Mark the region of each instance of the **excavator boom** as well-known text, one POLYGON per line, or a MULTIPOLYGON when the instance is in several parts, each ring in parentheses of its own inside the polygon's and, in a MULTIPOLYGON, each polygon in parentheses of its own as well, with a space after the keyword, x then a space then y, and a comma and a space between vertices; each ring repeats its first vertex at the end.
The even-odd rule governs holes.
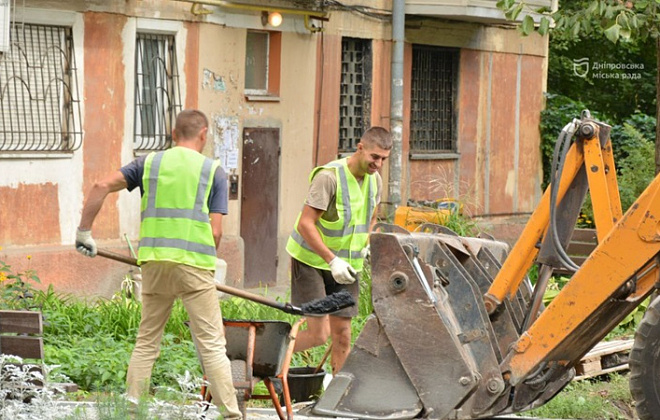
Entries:
POLYGON ((464 238, 439 225, 423 225, 412 233, 396 226, 381 224, 371 236, 372 297, 374 312, 365 325, 346 362, 312 410, 317 415, 372 419, 434 418, 439 419, 476 419, 525 411, 540 406, 555 396, 574 376, 574 365, 655 289, 658 277, 657 255, 660 250, 660 176, 653 181, 623 216, 621 211, 608 126, 584 115, 583 120, 575 120, 560 134, 553 164, 553 181, 514 247, 490 238, 464 238), (572 277, 547 308, 540 302, 552 270, 570 265, 565 252, 587 189, 591 194, 597 226, 599 245, 572 277), (539 276, 534 288, 526 275, 533 264, 539 265, 539 276))

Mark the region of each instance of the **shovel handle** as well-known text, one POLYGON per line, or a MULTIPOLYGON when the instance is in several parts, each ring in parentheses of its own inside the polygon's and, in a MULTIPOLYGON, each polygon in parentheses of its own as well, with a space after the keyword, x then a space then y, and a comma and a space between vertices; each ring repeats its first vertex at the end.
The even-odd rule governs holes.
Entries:
POLYGON ((102 249, 97 249, 97 255, 134 266, 138 266, 137 259, 132 257, 116 253, 102 249))
MULTIPOLYGON (((287 303, 282 303, 271 299, 265 298, 259 295, 248 292, 244 290, 216 283, 215 288, 219 291, 229 294, 274 308, 290 314, 298 315, 302 315, 302 310, 287 303)), ((97 249, 97 255, 134 266, 138 266, 136 258, 116 253, 102 249, 97 249)))
POLYGON ((331 352, 333 344, 334 343, 330 342, 327 347, 321 360, 314 370, 313 374, 316 374, 322 370, 323 366, 325 363, 331 352))

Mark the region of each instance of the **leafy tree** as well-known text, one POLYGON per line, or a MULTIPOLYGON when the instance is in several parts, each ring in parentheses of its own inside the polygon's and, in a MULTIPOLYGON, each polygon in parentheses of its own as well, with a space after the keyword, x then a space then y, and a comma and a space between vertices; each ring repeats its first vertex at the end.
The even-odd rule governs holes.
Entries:
MULTIPOLYGON (((548 64, 548 92, 566 96, 584 103, 587 109, 600 111, 610 119, 604 121, 614 124, 622 121, 635 112, 655 115, 655 95, 656 91, 655 78, 656 65, 655 60, 655 41, 648 39, 644 41, 638 40, 615 44, 607 41, 602 33, 582 39, 567 37, 556 31, 552 31, 550 37, 548 64), (575 64, 586 59, 594 66, 603 63, 615 63, 634 64, 637 68, 633 70, 622 68, 603 71, 591 70, 587 75, 576 71, 575 64), (604 74, 610 78, 598 77, 604 74)), ((650 138, 655 138, 654 133, 650 138)))
MULTIPOLYGON (((644 42, 651 40, 655 43, 656 49, 655 55, 657 64, 660 60, 660 0, 580 0, 573 2, 568 2, 569 7, 563 7, 554 12, 546 9, 532 10, 526 0, 498 0, 497 7, 504 11, 506 17, 511 20, 517 20, 523 10, 532 11, 542 14, 538 27, 530 15, 526 15, 522 20, 520 27, 521 32, 526 35, 536 31, 543 35, 547 34, 550 30, 551 22, 555 23, 554 30, 560 32, 568 39, 584 39, 601 34, 614 44, 632 40, 644 42)), ((660 173, 660 127, 660 123, 656 129, 655 171, 660 173)), ((656 104, 660 103, 658 99, 660 92, 659 88, 660 72, 656 72, 656 104)), ((660 107, 656 106, 656 117, 660 116, 660 107)))

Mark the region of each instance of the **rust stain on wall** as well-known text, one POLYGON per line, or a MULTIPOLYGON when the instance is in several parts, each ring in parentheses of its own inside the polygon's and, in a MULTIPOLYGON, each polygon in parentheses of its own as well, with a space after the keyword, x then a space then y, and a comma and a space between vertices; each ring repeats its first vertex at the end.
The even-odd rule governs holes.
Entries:
POLYGON ((315 165, 321 165, 335 159, 338 153, 340 88, 341 74, 341 36, 333 35, 325 35, 319 38, 317 52, 316 104, 316 116, 314 127, 314 144, 312 160, 315 165))
MULTIPOLYGON (((83 177, 83 188, 86 196, 93 184, 121 166, 121 149, 124 138, 124 126, 125 96, 122 31, 127 18, 117 14, 93 13, 85 13, 85 78, 84 83, 85 105, 85 139, 83 145, 84 160, 83 177)), ((118 238, 118 212, 116 204, 117 198, 115 194, 108 197, 94 224, 94 233, 96 238, 118 238)))
MULTIPOLYGON (((372 126, 380 126, 390 130, 390 108, 391 86, 391 41, 374 40, 372 44, 372 93, 372 105, 370 117, 372 126)), ((385 202, 389 200, 388 188, 389 178, 389 162, 392 161, 388 159, 380 172, 383 179, 383 188, 382 201, 385 202)), ((386 206, 381 206, 382 210, 386 206)))
POLYGON ((199 83, 199 75, 200 71, 199 66, 199 45, 200 39, 199 24, 185 21, 184 26, 187 30, 187 36, 186 40, 184 72, 186 79, 186 85, 188 88, 186 92, 185 109, 194 109, 198 107, 198 103, 199 97, 198 93, 201 86, 199 83))
POLYGON ((372 85, 372 99, 371 122, 371 126, 381 126, 390 130, 390 116, 391 78, 391 41, 374 40, 372 44, 373 68, 372 72, 373 76, 372 85))
POLYGON ((60 244, 61 240, 59 214, 58 185, 51 183, 42 184, 19 184, 16 188, 10 187, 0 187, 0 197, 2 197, 2 204, 0 208, 0 245, 4 247, 15 245, 60 244))
POLYGON ((477 209, 483 204, 483 178, 479 163, 480 144, 483 140, 478 129, 480 113, 481 71, 482 53, 474 50, 461 50, 459 67, 461 71, 459 75, 458 122, 458 150, 460 154, 459 169, 460 178, 458 195, 470 215, 478 213, 477 209))
POLYGON ((518 189, 519 205, 517 211, 524 212, 532 212, 536 205, 535 200, 537 189, 540 189, 541 179, 540 124, 540 113, 543 107, 542 86, 543 64, 544 58, 535 56, 523 56, 521 66, 521 90, 520 141, 519 182, 518 189))
POLYGON ((517 55, 494 53, 492 67, 492 91, 491 95, 490 158, 489 174, 484 176, 490 176, 489 185, 489 192, 490 214, 505 214, 513 212, 513 193, 505 189, 510 171, 514 169, 514 151, 516 128, 516 107, 517 55))
POLYGON ((410 199, 419 200, 433 200, 445 198, 457 198, 453 188, 455 160, 417 160, 410 162, 410 199))

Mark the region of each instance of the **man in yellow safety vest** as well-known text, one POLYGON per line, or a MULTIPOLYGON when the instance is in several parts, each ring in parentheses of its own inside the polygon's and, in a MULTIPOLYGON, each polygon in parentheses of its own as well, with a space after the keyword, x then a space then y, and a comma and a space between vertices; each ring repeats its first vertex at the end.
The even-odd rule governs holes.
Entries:
MULTIPOLYGON (((306 200, 285 248, 291 256, 291 303, 299 305, 345 289, 349 291, 357 303, 359 291, 358 273, 362 271, 365 251, 368 243, 368 236, 376 220, 376 208, 380 201, 382 186, 382 180, 378 172, 385 160, 389 157, 392 146, 392 135, 383 127, 371 127, 362 136, 355 152, 350 157, 334 161, 314 169, 310 175, 310 186, 306 200)), ((294 352, 324 344, 330 335, 332 339, 331 365, 333 373, 337 373, 343 365, 350 351, 351 335, 351 318, 358 314, 357 305, 329 315, 307 318, 307 329, 299 333, 296 339, 294 352)))
POLYGON ((129 192, 138 186, 142 194, 141 209, 140 242, 138 261, 142 268, 142 315, 135 347, 132 354, 127 373, 127 394, 133 402, 148 392, 153 364, 158 356, 163 332, 175 299, 180 297, 189 315, 191 327, 211 393, 225 419, 242 419, 233 383, 230 362, 226 354, 226 345, 221 312, 214 284, 218 245, 222 235, 222 216, 227 213, 227 177, 217 162, 201 154, 207 140, 209 126, 207 117, 199 110, 183 110, 177 117, 173 134, 174 148, 140 157, 95 184, 89 193, 83 208, 75 245, 78 251, 93 258, 97 253, 97 246, 91 235, 92 225, 108 194, 127 188, 129 192))

